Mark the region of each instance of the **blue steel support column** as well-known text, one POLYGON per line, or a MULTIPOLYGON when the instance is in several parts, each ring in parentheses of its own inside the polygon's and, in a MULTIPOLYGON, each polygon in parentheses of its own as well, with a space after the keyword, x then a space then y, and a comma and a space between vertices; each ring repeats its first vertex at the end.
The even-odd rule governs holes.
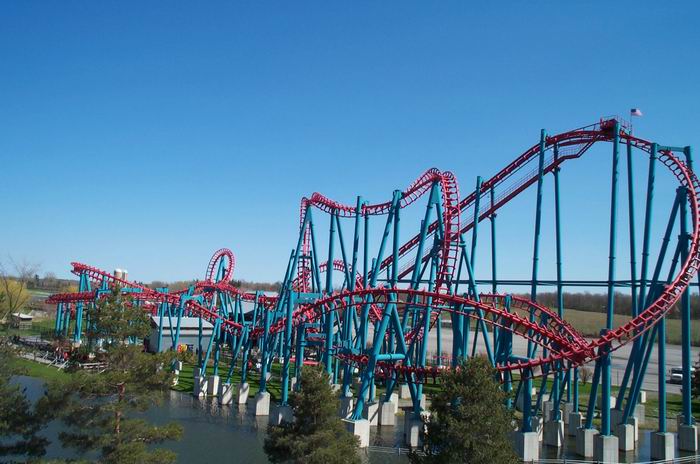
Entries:
MULTIPOLYGON (((591 384, 591 390, 588 403, 585 424, 585 428, 589 429, 593 428, 593 418, 595 414, 595 409, 597 400, 598 388, 600 381, 602 359, 605 357, 603 355, 596 360, 593 377, 591 384)), ((600 347, 599 350, 600 353, 604 348, 600 347)))
MULTIPOLYGON (((690 287, 683 292, 681 304, 682 332, 682 358, 683 380, 683 425, 693 425, 695 421, 692 415, 691 366, 692 362, 691 343, 691 318, 690 287)), ((681 250, 683 263, 687 259, 689 248, 690 237, 687 222, 687 200, 688 190, 684 188, 685 193, 682 197, 680 208, 681 220, 681 233, 683 242, 681 250)), ((684 147, 684 154, 686 159, 686 163, 691 170, 693 169, 692 150, 690 146, 684 147)))
MULTIPOLYGON (((324 364, 325 369, 328 374, 332 374, 333 370, 332 359, 333 330, 335 313, 332 309, 325 314, 325 341, 324 364)), ((327 268, 326 274, 325 293, 329 295, 333 292, 332 281, 332 274, 334 254, 335 226, 335 219, 336 211, 333 211, 330 218, 329 240, 327 268)))
MULTIPOLYGON (((634 369, 634 376, 628 400, 626 404, 621 423, 625 423, 633 412, 646 370, 647 365, 659 326, 655 324, 650 338, 648 330, 644 333, 640 348, 636 354, 634 369)), ((644 308, 653 301, 659 294, 659 278, 663 265, 671 235, 676 219, 681 201, 679 193, 677 192, 662 241, 658 256, 657 262, 650 285, 649 294, 643 305, 644 308)), ((677 264, 677 257, 681 248, 679 243, 674 258, 671 263, 669 271, 669 283, 677 264)))
MULTIPOLYGON (((612 329, 614 313, 615 270, 617 202, 619 167, 619 124, 616 120, 614 129, 612 166, 610 225, 609 248, 608 285, 606 327, 606 332, 612 329)), ((610 357, 609 350, 606 348, 602 362, 602 393, 601 416, 601 435, 607 436, 611 434, 610 412, 611 378, 610 357)))
POLYGON ((295 302, 295 293, 291 291, 287 293, 287 305, 285 327, 284 353, 282 374, 281 397, 281 404, 286 406, 288 402, 289 386, 289 373, 292 344, 292 315, 295 302))
MULTIPOLYGON (((432 308, 432 298, 428 298, 427 302, 424 309, 423 321, 423 339, 421 345, 421 349, 418 366, 424 367, 425 366, 428 343, 428 339, 429 333, 432 308)), ((428 288, 430 292, 434 291, 435 278, 437 269, 437 257, 433 257, 431 266, 429 288, 428 288)), ((419 383, 417 386, 417 396, 419 403, 423 390, 423 384, 419 383)))
MULTIPOLYGON (((682 387, 682 406, 683 416, 682 420, 684 425, 693 425, 694 421, 692 415, 691 365, 692 361, 691 346, 691 315, 690 292, 689 287, 683 292, 681 300, 682 342, 682 368, 683 372, 682 387)), ((687 258, 689 247, 690 236, 688 232, 687 217, 687 189, 683 187, 678 190, 683 190, 680 208, 680 220, 681 258, 684 263, 687 258)))
MULTIPOLYGON (((267 376, 269 369, 270 359, 274 350, 274 340, 276 336, 270 333, 272 311, 262 307, 263 317, 263 341, 260 382, 259 392, 266 392, 267 376)), ((278 299, 277 307, 275 309, 275 313, 283 308, 280 303, 284 297, 287 289, 285 287, 291 279, 296 267, 297 248, 292 251, 289 259, 284 281, 278 299)), ((299 243, 303 237, 303 230, 306 225, 306 221, 302 225, 299 243)), ((307 208, 306 220, 308 219, 308 213, 311 208, 307 208)))
MULTIPOLYGON (((81 300, 76 303, 76 312, 74 334, 73 341, 80 345, 82 333, 83 319, 84 304, 81 300)), ((80 277, 79 288, 78 292, 87 292, 91 290, 90 282, 85 272, 83 272, 80 277)))
MULTIPOLYGON (((536 301, 537 295, 538 263, 539 265, 539 248, 541 225, 542 196, 544 167, 544 160, 546 144, 546 131, 542 128, 541 133, 539 152, 538 177, 537 186, 536 207, 535 226, 533 252, 533 260, 530 299, 532 301, 536 301)), ((528 357, 533 357, 535 352, 536 346, 531 339, 528 339, 528 348, 527 353, 528 357)), ((530 307, 530 321, 534 323, 534 310, 530 307)))
POLYGON ((532 373, 531 368, 527 368, 521 373, 524 378, 521 382, 522 387, 520 392, 523 396, 523 416, 521 428, 521 432, 531 432, 532 430, 531 418, 532 414, 532 400, 531 396, 532 388, 532 373))
POLYGON ((475 191, 474 212, 473 216, 472 239, 471 244, 470 263, 473 270, 475 263, 475 256, 477 244, 478 232, 479 215, 480 205, 481 189, 483 180, 482 180, 481 176, 477 176, 475 191))
MULTIPOLYGON (((652 143, 648 168, 644 223, 642 242, 642 258, 640 270, 640 275, 637 286, 639 290, 636 306, 637 312, 641 312, 645 307, 648 283, 648 278, 650 236, 652 220, 653 202, 655 178, 655 170, 658 148, 658 144, 652 143)), ((633 375, 633 383, 636 383, 635 377, 639 376, 639 371, 643 357, 642 342, 637 339, 634 343, 632 351, 623 378, 623 382, 621 386, 620 397, 624 394, 626 386, 624 380, 633 375)), ((630 391, 630 397, 628 401, 632 400, 633 391, 630 391)), ((631 149, 628 147, 628 156, 630 156, 631 149)))
MULTIPOLYGON (((563 320, 564 312, 563 292, 562 277, 562 262, 561 239, 560 193, 559 173, 560 169, 557 165, 553 172, 554 181, 555 219, 555 237, 556 259, 557 291, 557 308, 559 317, 563 320)), ((553 389, 557 400, 561 400, 558 396, 560 372, 558 370, 555 374, 555 380, 553 389)), ((567 378, 567 401, 570 401, 571 387, 570 373, 571 369, 569 367, 567 378)), ((553 147, 554 157, 554 163, 558 162, 559 153, 558 144, 553 147)), ((559 420, 560 411, 558 407, 555 407, 554 412, 555 416, 555 420, 559 420)))
MULTIPOLYGON (((629 249, 630 249, 630 277, 631 299, 631 312, 634 319, 638 314, 637 298, 636 265, 636 240, 635 225, 634 202, 632 144, 628 141, 626 145, 627 151, 627 176, 628 198, 629 249)), ((631 371, 626 367, 622 382, 620 384, 615 409, 621 411, 631 371)), ((632 364, 634 358, 639 350, 640 340, 638 336, 633 342, 633 346, 632 353, 628 362, 632 364)))
MULTIPOLYGON (((496 215, 495 211, 490 214, 489 218, 491 225, 491 256, 492 278, 492 293, 497 293, 497 264, 496 241, 496 215)), ((490 204, 492 208, 495 201, 495 194, 493 186, 489 189, 490 193, 490 204)))
POLYGON ((357 273, 357 265, 359 249, 361 223, 362 203, 362 197, 358 196, 357 198, 355 214, 355 223, 353 241, 352 259, 351 280, 349 287, 350 291, 354 291, 356 287, 357 273))
POLYGON ((62 321, 63 309, 63 307, 64 303, 58 303, 57 306, 56 313, 56 317, 54 327, 54 332, 57 337, 60 333, 60 329, 62 321))
POLYGON ((666 415, 667 409, 666 386, 666 360, 665 356, 666 328, 666 317, 659 318, 657 340, 658 346, 658 379, 658 432, 666 432, 666 415))
POLYGON ((655 169, 658 147, 657 143, 653 143, 649 160, 649 164, 645 211, 645 219, 643 235, 642 252, 642 259, 639 284, 639 299, 638 308, 641 312, 644 308, 644 304, 646 299, 648 281, 647 280, 651 226, 655 176, 655 169))
MULTIPOLYGON (((495 295, 497 292, 497 265, 496 242, 496 214, 494 210, 489 216, 491 228, 491 262, 492 286, 491 290, 495 295)), ((493 346, 496 347, 500 329, 493 325, 493 346)), ((490 208, 493 208, 495 201, 495 195, 494 188, 492 185, 489 190, 490 202, 490 208)))
MULTIPOLYGON (((478 235, 479 216, 482 180, 481 176, 477 176, 475 190, 475 198, 473 216, 473 222, 471 244, 471 251, 466 262, 473 271, 474 267, 478 235)), ((471 318, 465 315, 462 320, 463 322, 462 330, 463 338, 463 354, 466 359, 468 357, 469 349, 469 338, 471 334, 471 318)), ((474 336, 474 346, 476 346, 476 339, 478 336, 478 327, 477 325, 474 336)))

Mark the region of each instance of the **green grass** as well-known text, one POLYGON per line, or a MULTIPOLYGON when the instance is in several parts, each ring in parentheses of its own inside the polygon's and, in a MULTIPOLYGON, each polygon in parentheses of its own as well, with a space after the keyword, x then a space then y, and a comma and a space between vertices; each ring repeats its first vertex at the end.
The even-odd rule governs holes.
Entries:
MULTIPOLYGON (((598 337, 601 329, 606 323, 606 314, 601 312, 592 312, 569 309, 565 309, 564 315, 564 319, 585 336, 598 337)), ((681 344, 681 321, 678 319, 670 319, 666 318, 667 336, 667 343, 674 344, 681 344)), ((691 320, 691 344, 695 346, 700 346, 700 320, 691 320)), ((621 315, 614 315, 613 327, 617 327, 631 320, 631 316, 621 315)))
POLYGON ((52 366, 50 366, 24 358, 17 358, 13 361, 13 365, 18 368, 20 374, 48 381, 59 381, 66 380, 70 374, 67 373, 52 366))
POLYGON ((0 336, 13 336, 17 335, 22 336, 34 336, 41 335, 48 332, 53 332, 55 326, 55 322, 53 318, 47 318, 43 319, 40 319, 33 321, 32 326, 27 329, 19 329, 13 328, 8 324, 0 325, 0 336))
MULTIPOLYGON (((180 373, 177 386, 172 387, 172 390, 189 393, 193 392, 194 383, 193 372, 194 368, 194 364, 185 363, 180 373)), ((282 369, 281 364, 274 363, 271 368, 272 376, 268 382, 266 388, 273 400, 279 400, 281 397, 281 387, 280 380, 282 369)), ((259 392, 260 377, 259 373, 249 371, 247 381, 250 386, 250 395, 253 396, 259 392)), ((218 374, 221 382, 224 382, 228 372, 228 367, 224 362, 220 362, 218 374)), ((241 381, 241 376, 240 369, 235 369, 230 381, 231 385, 238 385, 241 381)), ((208 366, 207 371, 207 375, 213 375, 214 371, 213 366, 208 366)), ((294 372, 294 364, 290 363, 290 372, 294 372)))

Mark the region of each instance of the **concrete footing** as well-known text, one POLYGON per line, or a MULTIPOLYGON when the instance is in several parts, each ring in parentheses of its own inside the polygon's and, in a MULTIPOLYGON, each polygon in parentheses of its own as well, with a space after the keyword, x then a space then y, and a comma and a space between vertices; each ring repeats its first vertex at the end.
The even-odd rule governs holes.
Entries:
POLYGON ((633 418, 628 419, 628 424, 629 424, 633 425, 634 429, 634 438, 635 442, 639 441, 639 420, 635 417, 631 417, 633 418))
POLYGON ((583 420, 583 415, 579 412, 570 412, 567 417, 568 418, 567 427, 567 435, 573 437, 577 436, 577 430, 582 426, 583 420))
POLYGON ((625 451, 623 452, 631 451, 635 449, 635 426, 632 424, 619 424, 615 426, 614 433, 618 440, 619 451, 625 451))
POLYGON ((198 397, 202 397, 206 396, 208 386, 207 377, 194 376, 193 396, 198 397))
POLYGON ((540 417, 531 417, 531 429, 532 431, 537 433, 538 435, 538 441, 543 441, 543 419, 540 417))
MULTIPOLYGON (((542 415, 545 423, 551 421, 554 417, 554 402, 550 401, 545 401, 542 405, 542 409, 543 413, 542 415)), ((564 416, 560 408, 560 413, 559 417, 561 418, 564 416)))
POLYGON ((404 438, 405 444, 411 447, 417 447, 421 445, 422 439, 422 434, 424 426, 421 416, 413 412, 407 412, 404 416, 404 438))
POLYGON ((238 392, 238 396, 237 401, 239 405, 244 404, 246 404, 249 396, 250 391, 250 387, 248 383, 243 383, 239 385, 238 392))
POLYGON ((698 448, 698 443, 697 426, 693 425, 684 425, 682 424, 678 426, 678 432, 679 450, 693 452, 697 452, 698 448))
POLYGON ((615 463, 619 463, 619 450, 618 437, 611 435, 606 436, 598 434, 594 439, 594 460, 595 460, 602 464, 615 463))
POLYGON ((270 394, 267 392, 260 392, 255 396, 254 403, 255 406, 254 411, 254 416, 264 416, 269 415, 270 409, 270 394))
POLYGON ((368 420, 370 426, 375 426, 379 425, 379 403, 373 403, 365 404, 364 409, 362 415, 363 419, 368 420))
POLYGON ((223 405, 227 405, 231 403, 233 398, 233 386, 229 383, 221 383, 219 389, 218 396, 218 400, 219 404, 223 405))
POLYGON ((647 401, 647 392, 643 390, 640 390, 638 397, 638 403, 645 404, 647 401))
POLYGON ((548 446, 555 447, 562 447, 565 441, 564 430, 564 421, 560 420, 551 421, 545 422, 544 427, 544 444, 548 446))
POLYGON ((576 451, 580 456, 588 458, 594 456, 594 438, 599 434, 598 430, 594 429, 589 429, 582 427, 577 430, 576 439, 576 451))
POLYGON ((349 417, 353 413, 354 403, 354 399, 351 395, 347 397, 342 397, 340 400, 340 406, 339 413, 340 417, 345 419, 349 417))
POLYGON ((398 410, 399 402, 399 397, 398 393, 395 392, 390 395, 389 401, 395 404, 397 410, 398 410))
POLYGON ((516 453, 521 460, 525 462, 531 462, 539 459, 539 453, 540 449, 538 435, 536 432, 514 432, 514 446, 516 453))
POLYGON ((400 384, 399 387, 399 398, 402 399, 410 399, 411 397, 409 387, 407 384, 400 384))
POLYGON ((564 403, 563 406, 563 413, 562 417, 566 425, 568 425, 569 421, 569 416, 573 411, 574 413, 574 404, 572 403, 564 403))
POLYGON ((396 423, 396 416, 397 406, 394 402, 390 401, 379 401, 379 425, 384 426, 394 426, 396 423))
POLYGON ((278 425, 284 422, 292 422, 294 418, 292 408, 287 405, 277 405, 272 408, 272 411, 269 417, 269 425, 278 425))
POLYGON ((219 392, 219 387, 220 377, 217 375, 212 375, 208 377, 207 382, 207 395, 210 396, 217 396, 219 392))
POLYGON ((671 460, 675 459, 675 438, 674 434, 666 432, 657 432, 651 434, 651 458, 654 460, 671 460))
POLYGON ((342 419, 343 423, 345 424, 346 430, 358 437, 360 442, 360 447, 365 448, 369 446, 370 440, 370 425, 368 421, 364 419, 358 420, 342 419))

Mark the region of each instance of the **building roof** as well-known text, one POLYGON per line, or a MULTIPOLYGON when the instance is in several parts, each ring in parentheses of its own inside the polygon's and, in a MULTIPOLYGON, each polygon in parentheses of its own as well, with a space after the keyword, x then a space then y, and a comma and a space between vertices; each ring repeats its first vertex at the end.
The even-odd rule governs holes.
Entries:
MULTIPOLYGON (((196 317, 181 317, 180 328, 183 329, 198 329, 200 322, 200 318, 196 317)), ((213 324, 206 320, 202 320, 202 326, 203 330, 213 330, 213 324)), ((152 327, 159 327, 160 318, 159 316, 151 316, 151 323, 152 327)), ((170 318, 167 316, 163 316, 163 328, 170 328, 170 318)), ((177 317, 172 317, 172 328, 176 330, 177 324, 177 317)))

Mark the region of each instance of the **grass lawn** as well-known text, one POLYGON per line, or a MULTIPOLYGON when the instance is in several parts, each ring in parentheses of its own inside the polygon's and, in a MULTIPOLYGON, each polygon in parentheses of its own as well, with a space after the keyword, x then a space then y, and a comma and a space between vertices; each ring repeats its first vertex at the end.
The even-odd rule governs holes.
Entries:
POLYGON ((15 358, 13 364, 20 370, 22 375, 38 378, 48 381, 58 380, 59 381, 67 379, 70 374, 51 366, 23 358, 15 358))
POLYGON ((31 327, 27 329, 21 329, 11 328, 8 324, 4 325, 0 325, 0 336, 12 336, 16 335, 23 336, 33 336, 40 335, 47 332, 53 332, 55 325, 55 320, 52 318, 46 318, 42 319, 34 320, 31 327))

